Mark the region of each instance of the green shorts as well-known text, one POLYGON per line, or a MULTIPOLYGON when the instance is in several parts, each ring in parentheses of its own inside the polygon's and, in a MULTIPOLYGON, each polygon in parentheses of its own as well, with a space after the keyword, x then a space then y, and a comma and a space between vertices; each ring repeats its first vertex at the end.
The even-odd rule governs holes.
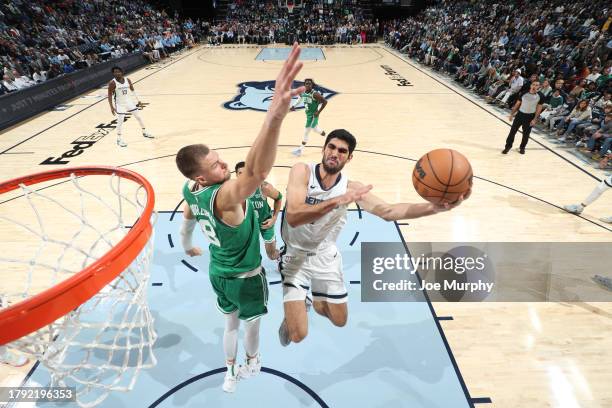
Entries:
POLYGON ((307 114, 306 117, 306 123, 305 127, 308 128, 313 128, 317 127, 319 118, 318 116, 310 115, 307 114))
POLYGON ((264 229, 260 227, 260 233, 265 243, 267 243, 275 241, 275 235, 274 226, 272 226, 272 227, 268 229, 264 229))
POLYGON ((268 288, 264 269, 262 268, 260 274, 246 278, 237 278, 209 275, 212 286, 217 296, 217 307, 222 313, 227 314, 232 313, 238 310, 238 319, 250 321, 267 314, 268 288))

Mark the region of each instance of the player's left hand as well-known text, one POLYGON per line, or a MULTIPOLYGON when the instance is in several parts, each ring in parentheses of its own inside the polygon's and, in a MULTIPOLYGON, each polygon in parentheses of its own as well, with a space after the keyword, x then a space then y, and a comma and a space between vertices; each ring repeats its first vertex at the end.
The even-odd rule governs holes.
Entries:
POLYGON ((315 111, 313 115, 314 117, 318 117, 319 116, 319 112, 317 111, 315 111))
POLYGON ((203 252, 202 251, 199 247, 194 247, 190 249, 185 251, 187 255, 191 256, 189 257, 197 256, 201 256, 203 252))
POLYGON ((274 216, 261 223, 261 228, 264 229, 268 229, 274 226, 275 223, 277 218, 278 217, 274 216))
POLYGON ((534 119, 530 122, 530 126, 533 127, 536 125, 536 120, 534 119))

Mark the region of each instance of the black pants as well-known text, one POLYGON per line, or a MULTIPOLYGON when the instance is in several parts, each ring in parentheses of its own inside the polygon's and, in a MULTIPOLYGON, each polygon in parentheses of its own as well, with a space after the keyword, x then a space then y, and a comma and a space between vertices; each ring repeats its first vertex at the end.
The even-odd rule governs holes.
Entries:
POLYGON ((522 125, 522 138, 520 146, 520 149, 525 149, 528 142, 531 130, 531 126, 530 122, 534 119, 536 113, 529 114, 523 113, 519 111, 515 117, 510 130, 508 137, 507 137, 505 146, 508 150, 512 147, 516 133, 522 125))

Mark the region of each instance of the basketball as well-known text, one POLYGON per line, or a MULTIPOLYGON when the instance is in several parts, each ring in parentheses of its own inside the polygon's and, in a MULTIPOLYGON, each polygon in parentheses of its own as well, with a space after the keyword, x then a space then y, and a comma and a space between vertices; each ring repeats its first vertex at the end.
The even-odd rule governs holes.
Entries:
POLYGON ((472 181, 473 175, 471 166, 467 158, 456 150, 448 149, 437 149, 427 153, 418 160, 414 168, 412 178, 413 184, 417 192, 421 197, 434 204, 440 204, 446 202, 451 203, 455 203, 461 195, 469 191, 472 185, 472 181))

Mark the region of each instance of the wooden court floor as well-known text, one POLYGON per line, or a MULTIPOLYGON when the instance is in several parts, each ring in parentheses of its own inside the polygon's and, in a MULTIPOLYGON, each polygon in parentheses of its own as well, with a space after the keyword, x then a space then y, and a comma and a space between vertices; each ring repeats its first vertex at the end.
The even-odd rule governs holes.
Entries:
MULTIPOLYGON (((335 93, 321 115, 320 126, 327 131, 345 127, 357 137, 357 150, 344 172, 352 179, 374 184, 374 192, 390 201, 420 202, 411 182, 411 173, 416 159, 429 150, 443 147, 458 150, 469 158, 475 175, 472 197, 455 211, 412 221, 400 227, 406 241, 497 242, 609 242, 612 228, 597 219, 612 214, 612 193, 602 197, 579 217, 562 212, 560 206, 582 200, 605 174, 584 164, 570 153, 534 134, 524 157, 513 151, 505 156, 499 154, 510 126, 505 117, 426 70, 380 45, 359 47, 323 47, 325 60, 306 61, 298 79, 313 78, 317 84, 335 93)), ((240 83, 273 81, 281 61, 255 61, 259 47, 201 47, 185 52, 164 63, 128 74, 142 100, 147 103, 141 114, 154 140, 143 139, 134 118, 124 124, 125 149, 116 146, 114 129, 77 155, 61 155, 72 150, 79 138, 93 134, 113 121, 103 88, 66 102, 66 110, 50 111, 0 133, 0 172, 2 179, 58 167, 101 164, 123 166, 147 176, 157 192, 156 210, 173 210, 180 201, 183 179, 174 166, 174 154, 183 145, 202 142, 214 147, 230 165, 243 159, 263 120, 265 113, 251 109, 228 109, 223 105, 236 100, 240 83), (68 164, 40 164, 60 160, 68 164)), ((491 397, 493 407, 612 407, 612 338, 612 303, 567 303, 434 303, 437 315, 454 317, 441 323, 470 395, 491 397)), ((302 141, 304 112, 290 113, 284 123, 277 161, 269 181, 284 191, 289 167, 298 160, 289 152, 302 141)), ((309 145, 302 160, 319 162, 322 137, 311 133, 309 145)), ((0 383, 17 383, 28 369, 0 368, 0 383)), ((270 94, 251 92, 241 103, 254 107, 270 94)), ((602 264, 601 274, 612 274, 610 265, 602 264)), ((10 242, 11 236, 0 235, 1 242, 10 242)))

